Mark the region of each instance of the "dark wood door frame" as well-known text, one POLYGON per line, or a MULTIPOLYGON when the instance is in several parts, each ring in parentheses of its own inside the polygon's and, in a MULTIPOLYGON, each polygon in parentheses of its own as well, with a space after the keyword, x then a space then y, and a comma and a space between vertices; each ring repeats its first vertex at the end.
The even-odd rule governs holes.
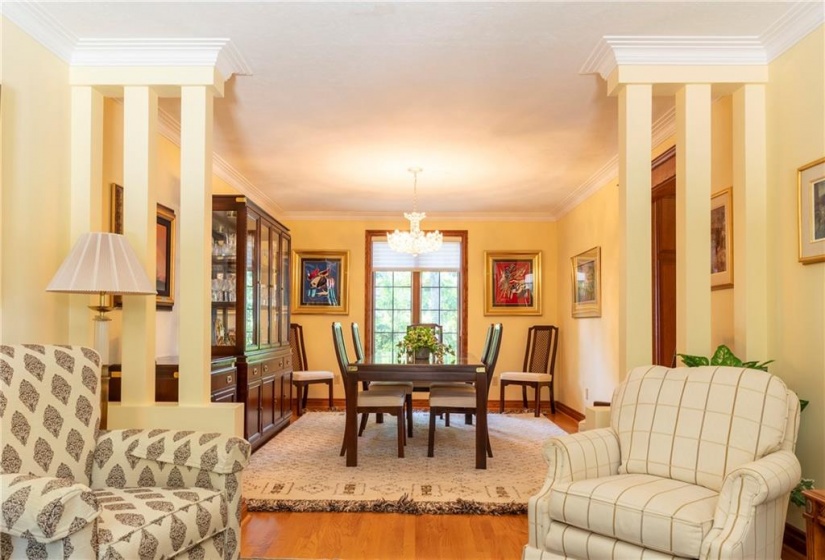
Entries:
POLYGON ((653 363, 670 367, 675 360, 676 340, 676 202, 675 194, 676 180, 676 153, 674 147, 653 160, 651 175, 652 193, 651 197, 652 245, 653 349, 653 363))

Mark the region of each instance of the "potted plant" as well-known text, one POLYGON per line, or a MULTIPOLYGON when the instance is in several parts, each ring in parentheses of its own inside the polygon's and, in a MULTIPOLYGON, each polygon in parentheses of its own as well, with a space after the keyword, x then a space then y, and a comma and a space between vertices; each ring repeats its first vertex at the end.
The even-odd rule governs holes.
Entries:
POLYGON ((436 336, 433 327, 416 326, 409 329, 402 340, 397 343, 398 352, 397 357, 399 361, 410 361, 410 357, 416 362, 429 362, 431 354, 434 357, 436 362, 443 362, 443 358, 445 354, 454 355, 454 351, 450 345, 440 342, 436 336))

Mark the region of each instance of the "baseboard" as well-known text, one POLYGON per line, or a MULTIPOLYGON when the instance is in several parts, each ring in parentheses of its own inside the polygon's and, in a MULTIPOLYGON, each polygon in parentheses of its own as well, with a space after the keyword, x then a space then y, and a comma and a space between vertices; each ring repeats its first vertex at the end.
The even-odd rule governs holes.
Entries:
POLYGON ((806 537, 806 532, 786 522, 783 538, 783 544, 790 549, 798 553, 804 557, 807 555, 806 537))
POLYGON ((577 421, 581 421, 585 420, 585 415, 578 411, 561 402, 562 401, 556 401, 555 405, 558 410, 577 421))

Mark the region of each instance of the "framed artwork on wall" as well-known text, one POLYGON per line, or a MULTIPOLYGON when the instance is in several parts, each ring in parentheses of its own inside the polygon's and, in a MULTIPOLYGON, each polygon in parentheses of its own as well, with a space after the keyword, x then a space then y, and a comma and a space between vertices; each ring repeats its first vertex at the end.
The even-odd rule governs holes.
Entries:
POLYGON ((825 261, 825 157, 798 168, 798 229, 799 261, 804 264, 810 264, 825 261))
POLYGON ((348 269, 349 251, 306 251, 296 250, 293 254, 293 269, 292 312, 296 314, 348 314, 348 269))
POLYGON ((486 251, 485 256, 485 315, 541 315, 541 251, 522 251, 506 252, 486 251))
POLYGON ((733 220, 732 189, 728 188, 712 196, 711 203, 711 244, 710 248, 711 290, 724 289, 733 287, 733 265, 734 261, 733 240, 733 220))
MULTIPOLYGON (((157 203, 156 240, 156 288, 158 293, 156 297, 156 308, 162 310, 171 310, 174 305, 174 277, 176 222, 175 210, 157 203)), ((113 233, 123 234, 124 228, 124 194, 123 187, 115 183, 111 183, 111 203, 110 226, 113 233)), ((113 303, 115 307, 122 307, 122 301, 121 296, 113 296, 113 303)))
POLYGON ((600 268, 600 246, 571 257, 572 281, 572 316, 576 318, 601 317, 601 291, 600 268))

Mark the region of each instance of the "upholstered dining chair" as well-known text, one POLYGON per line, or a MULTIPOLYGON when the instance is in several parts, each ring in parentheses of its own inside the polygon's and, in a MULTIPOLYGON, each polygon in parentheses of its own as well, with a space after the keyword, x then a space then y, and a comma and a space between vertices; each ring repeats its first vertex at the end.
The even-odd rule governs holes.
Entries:
MULTIPOLYGON (((356 394, 350 394, 347 388, 346 379, 349 374, 348 369, 350 362, 347 352, 341 322, 332 322, 332 328, 333 342, 337 360, 344 383, 346 399, 356 399, 356 412, 362 415, 358 435, 360 436, 364 431, 369 413, 386 413, 396 416, 398 421, 398 457, 403 459, 406 440, 404 411, 406 393, 403 388, 390 386, 378 387, 370 386, 369 390, 358 390, 356 394)), ((346 441, 345 436, 340 453, 342 457, 346 452, 346 441)))
POLYGON ((527 387, 532 387, 535 392, 535 417, 540 416, 540 395, 542 387, 548 387, 551 412, 555 413, 554 385, 555 375, 555 362, 557 350, 559 328, 552 325, 536 325, 529 328, 524 361, 523 370, 516 372, 503 372, 500 376, 500 412, 504 412, 505 396, 505 388, 509 385, 520 385, 522 389, 523 408, 527 409, 527 387))
POLYGON ((752 368, 707 366, 673 369, 652 365, 633 368, 613 392, 609 427, 551 438, 543 446, 548 470, 544 485, 528 502, 528 543, 523 552, 523 560, 620 558, 625 559, 660 558, 739 559, 780 559, 789 495, 801 477, 800 465, 794 453, 799 425, 799 399, 779 377, 752 368))
MULTIPOLYGON (((373 382, 363 382, 362 387, 365 391, 371 387, 395 387, 402 388, 405 392, 405 396, 407 418, 406 422, 407 426, 407 433, 408 437, 413 437, 413 408, 412 395, 414 388, 413 382, 393 381, 377 381, 373 382)), ((357 322, 351 322, 351 332, 356 358, 359 362, 363 360, 365 355, 360 335, 360 329, 357 322)), ((384 420, 380 413, 376 415, 376 421, 381 424, 384 420)))
POLYGON ((307 405, 308 393, 308 386, 312 384, 326 384, 328 388, 328 403, 330 410, 333 406, 333 385, 334 375, 332 371, 318 370, 309 370, 307 362, 302 325, 295 323, 290 323, 290 342, 293 366, 292 381, 296 388, 296 396, 297 416, 301 416, 307 405))
MULTIPOLYGON (((436 416, 453 412, 458 413, 473 413, 477 412, 476 389, 473 385, 464 385, 458 386, 447 386, 433 387, 430 392, 429 403, 430 408, 428 442, 428 457, 434 457, 434 445, 436 422, 436 416)), ((488 386, 488 393, 498 358, 502 340, 503 328, 501 322, 491 326, 491 335, 486 357, 483 361, 485 367, 488 386)), ((489 457, 493 456, 492 449, 488 432, 487 437, 487 453, 489 457)))
POLYGON ((206 559, 236 560, 240 554, 241 474, 249 459, 251 445, 243 439, 215 433, 161 429, 100 430, 101 361, 96 351, 78 346, 30 345, 1 345, 0 354, 0 416, 2 455, 0 466, 0 499, 2 505, 0 550, 2 559, 206 559))

